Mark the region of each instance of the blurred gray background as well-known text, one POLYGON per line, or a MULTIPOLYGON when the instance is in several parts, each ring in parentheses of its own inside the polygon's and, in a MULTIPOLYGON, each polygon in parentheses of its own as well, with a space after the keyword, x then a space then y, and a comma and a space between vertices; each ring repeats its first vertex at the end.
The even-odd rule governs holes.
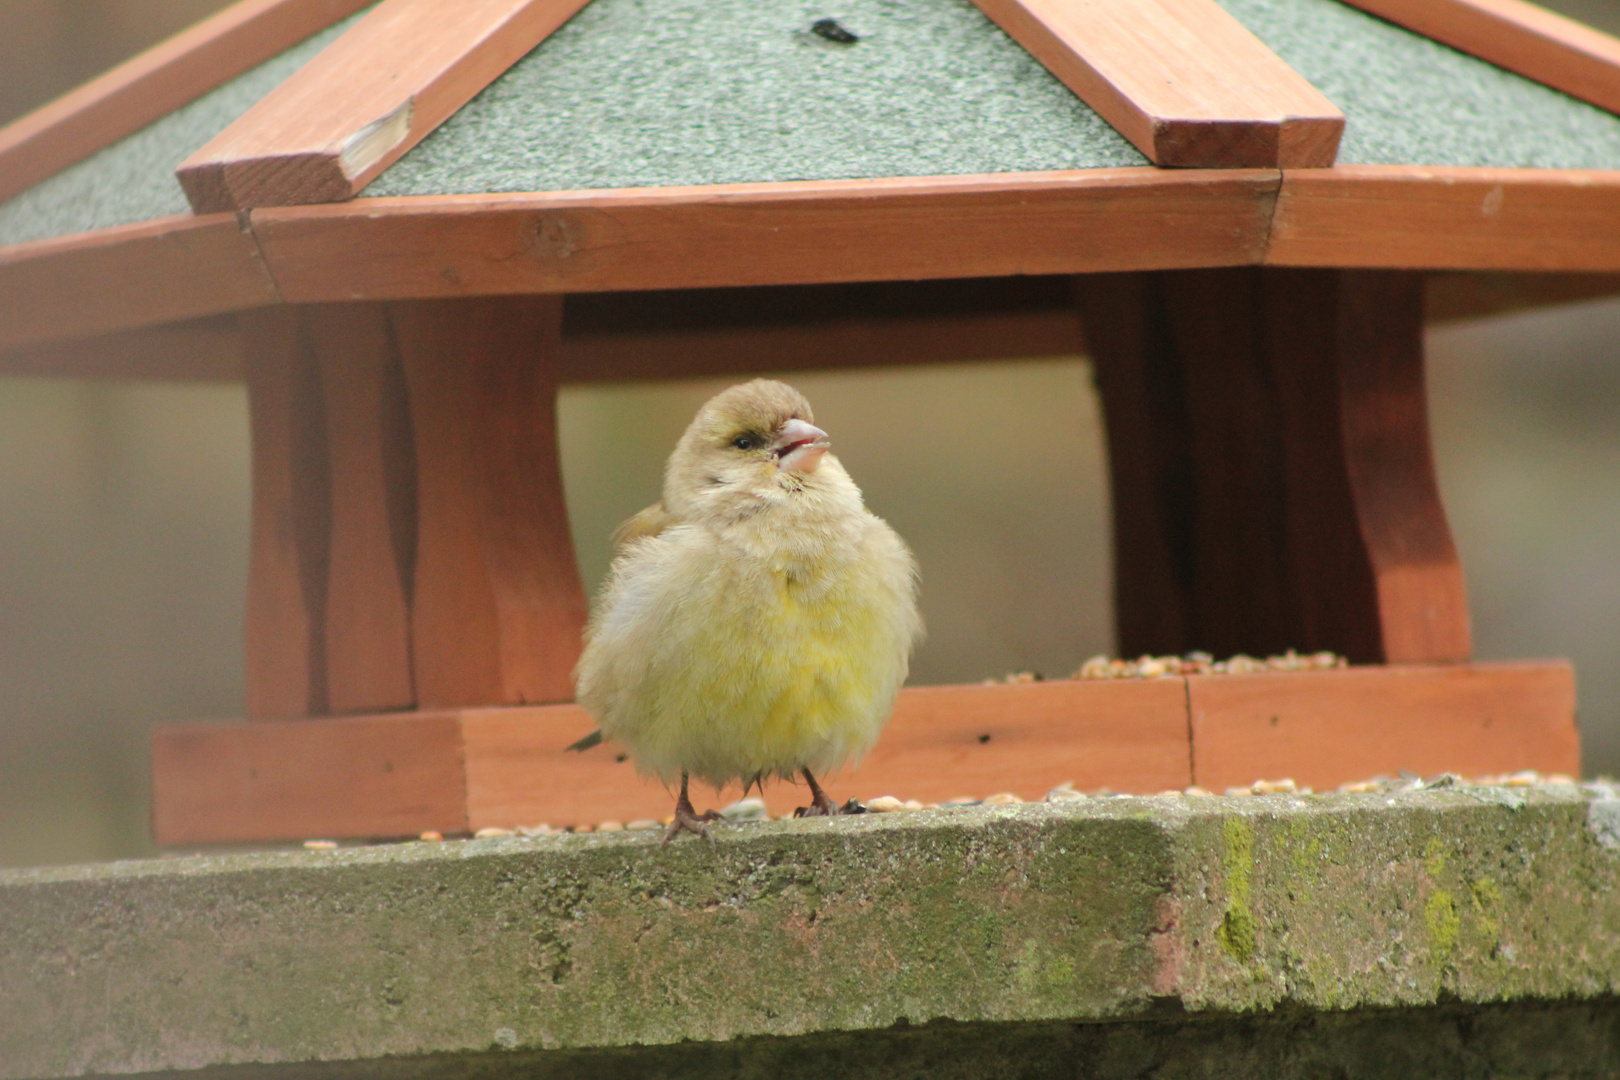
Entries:
MULTIPOLYGON (((147 855, 147 735, 157 721, 235 717, 241 712, 243 592, 247 557, 248 454, 245 392, 238 385, 0 378, 0 865, 26 865, 147 855)), ((872 507, 912 542, 922 565, 930 638, 914 664, 914 683, 971 681, 1025 668, 1065 675, 1091 654, 1111 651, 1106 480, 1098 404, 1082 357, 794 376, 872 507)), ((1435 328, 1429 336, 1432 412, 1442 488, 1468 577, 1478 658, 1571 657, 1577 665, 1586 773, 1620 773, 1620 300, 1602 301, 1435 328)), ((592 590, 605 572, 611 527, 657 496, 663 459, 699 403, 727 380, 567 388, 560 401, 565 480, 581 567, 592 590)), ((5 0, 0 5, 0 124, 223 5, 219 0, 5 0)), ((1618 0, 1566 0, 1557 7, 1612 31, 1620 29, 1618 0)))

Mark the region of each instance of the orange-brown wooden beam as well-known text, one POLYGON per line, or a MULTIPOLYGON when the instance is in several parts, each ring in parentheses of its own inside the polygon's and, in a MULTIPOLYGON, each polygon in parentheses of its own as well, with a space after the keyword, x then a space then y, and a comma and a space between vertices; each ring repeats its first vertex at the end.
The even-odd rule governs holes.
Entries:
POLYGON ((328 524, 322 636, 327 711, 338 714, 408 708, 415 704, 410 641, 410 597, 413 586, 417 526, 415 454, 402 364, 385 305, 361 304, 312 305, 301 310, 318 369, 330 506, 328 524))
MULTIPOLYGON (((1325 671, 911 688, 901 691, 894 718, 874 750, 856 770, 826 778, 837 799, 887 794, 930 802, 1009 791, 1030 800, 1067 781, 1078 789, 1150 794, 1195 782, 1212 790, 1286 776, 1320 790, 1405 769, 1429 777, 1449 770, 1469 777, 1528 769, 1574 775, 1580 770, 1573 673, 1566 662, 1372 667, 1325 671)), ((565 749, 596 725, 574 704, 531 707, 431 711, 274 724, 188 724, 159 727, 153 744, 154 832, 159 843, 171 845, 404 836, 547 824, 555 826, 665 817, 673 806, 672 794, 654 781, 639 778, 619 747, 607 741, 582 754, 565 749)), ((776 782, 762 789, 773 814, 804 803, 804 788, 776 782)), ((701 807, 709 793, 693 791, 701 807)))
POLYGON ((252 422, 254 500, 247 628, 248 714, 267 719, 373 712, 418 706, 485 706, 567 700, 586 613, 563 502, 555 417, 562 298, 542 297, 384 304, 288 305, 241 316, 252 422))
POLYGON ((1469 625, 1460 565, 1446 522, 1433 469, 1422 374, 1422 282, 1418 274, 1237 269, 1078 278, 1083 321, 1104 403, 1114 495, 1116 608, 1121 652, 1277 653, 1287 648, 1335 650, 1358 662, 1461 661, 1469 656, 1469 625))
POLYGON ((246 715, 253 719, 286 719, 328 712, 324 625, 331 518, 330 475, 318 366, 302 308, 281 307, 248 311, 239 316, 249 403, 252 500, 245 636, 246 715))
POLYGON ((560 295, 404 302, 389 308, 407 383, 417 476, 417 522, 411 632, 417 702, 422 708, 564 701, 572 698, 572 670, 579 653, 587 608, 573 553, 562 486, 555 406, 560 357, 562 302, 560 295))
POLYGON ((1608 110, 1620 113, 1620 40, 1525 0, 1346 0, 1350 4, 1444 44, 1608 110))
POLYGON ((372 0, 243 0, 140 54, 77 89, 0 128, 0 202, 141 128, 349 15, 372 0))
MULTIPOLYGON (((682 318, 660 317, 674 293, 586 293, 566 298, 560 380, 565 383, 745 374, 757 371, 760 356, 770 356, 773 370, 792 371, 975 361, 1068 355, 1079 349, 1079 318, 1067 289, 1047 289, 1054 278, 1022 276, 957 282, 908 282, 903 287, 926 300, 914 305, 870 305, 865 298, 889 288, 884 282, 839 286, 835 296, 795 298, 760 311, 729 290, 681 290, 682 318), (971 302, 959 285, 991 292, 1016 290, 1028 296, 988 305, 971 302), (694 322, 690 312, 707 308, 718 317, 694 322)), ((235 315, 207 317, 0 352, 0 374, 117 379, 243 381, 242 341, 235 315)), ((1430 272, 1425 281, 1425 321, 1430 325, 1620 295, 1620 274, 1522 272, 1430 272)), ((776 291, 817 293, 823 286, 790 286, 776 291)))
POLYGON ((384 0, 323 52, 180 165, 176 173, 196 213, 340 201, 356 193, 580 9, 587 0, 384 0))
POLYGON ((1323 167, 1333 164, 1344 125, 1344 115, 1320 92, 1271 51, 1214 0, 974 0, 982 10, 1159 167, 1323 167))
POLYGON ((1401 271, 1267 270, 1260 271, 1266 353, 1276 377, 1283 435, 1288 528, 1286 545, 1304 620, 1305 648, 1335 639, 1348 643, 1339 649, 1353 657, 1399 663, 1467 660, 1471 651, 1471 631, 1462 569, 1440 497, 1429 430, 1423 347, 1423 288, 1420 275, 1401 271))

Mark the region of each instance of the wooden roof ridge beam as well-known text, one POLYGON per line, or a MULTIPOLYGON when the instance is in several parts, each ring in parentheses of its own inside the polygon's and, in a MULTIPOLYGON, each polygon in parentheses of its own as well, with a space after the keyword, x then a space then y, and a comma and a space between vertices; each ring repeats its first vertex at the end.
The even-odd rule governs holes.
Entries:
POLYGON ((578 11, 589 0, 382 0, 375 9, 179 167, 177 175, 196 213, 342 201, 351 197, 578 11))
POLYGON ((0 128, 0 198, 1 202, 142 128, 353 13, 372 0, 242 0, 145 51, 74 90, 0 128))
POLYGON ((1344 124, 1342 112, 1213 0, 973 0, 992 19, 1158 166, 1213 168, 1320 167, 1333 165, 1344 124))
POLYGON ((1620 114, 1620 39, 1523 0, 1345 0, 1349 4, 1453 48, 1607 110, 1620 114))

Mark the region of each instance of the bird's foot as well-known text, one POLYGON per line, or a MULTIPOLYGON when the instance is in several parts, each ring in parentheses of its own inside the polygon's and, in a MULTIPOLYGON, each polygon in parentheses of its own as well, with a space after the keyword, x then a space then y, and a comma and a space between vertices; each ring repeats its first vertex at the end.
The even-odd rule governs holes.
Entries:
POLYGON ((677 803, 674 818, 667 827, 662 843, 668 845, 683 829, 692 832, 714 844, 715 841, 707 826, 708 822, 720 820, 722 815, 717 811, 710 809, 699 815, 688 801, 683 800, 677 803))
POLYGON ((794 814, 795 818, 822 816, 837 816, 843 812, 837 804, 824 792, 818 791, 810 805, 796 808, 794 814))
POLYGON ((795 818, 822 816, 837 816, 840 812, 838 806, 825 792, 818 783, 809 768, 803 768, 801 772, 807 783, 812 797, 811 806, 797 808, 794 814, 795 818))

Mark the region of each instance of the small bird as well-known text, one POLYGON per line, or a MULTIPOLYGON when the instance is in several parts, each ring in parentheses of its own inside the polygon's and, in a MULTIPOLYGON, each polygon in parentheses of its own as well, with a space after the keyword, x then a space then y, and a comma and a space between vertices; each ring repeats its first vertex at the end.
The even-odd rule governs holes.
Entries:
POLYGON ((700 409, 667 462, 662 500, 630 518, 614 533, 616 556, 593 610, 575 677, 577 701, 593 715, 601 730, 575 745, 582 749, 608 736, 625 746, 641 772, 681 786, 665 844, 685 829, 706 837, 716 811, 696 814, 687 789, 693 775, 719 788, 739 779, 747 789, 769 777, 804 777, 813 800, 799 815, 833 815, 839 810, 815 779, 869 751, 887 722, 923 628, 917 609, 918 574, 912 554, 892 528, 865 508, 860 491, 833 455, 805 397, 783 382, 760 379, 722 391, 700 409))

